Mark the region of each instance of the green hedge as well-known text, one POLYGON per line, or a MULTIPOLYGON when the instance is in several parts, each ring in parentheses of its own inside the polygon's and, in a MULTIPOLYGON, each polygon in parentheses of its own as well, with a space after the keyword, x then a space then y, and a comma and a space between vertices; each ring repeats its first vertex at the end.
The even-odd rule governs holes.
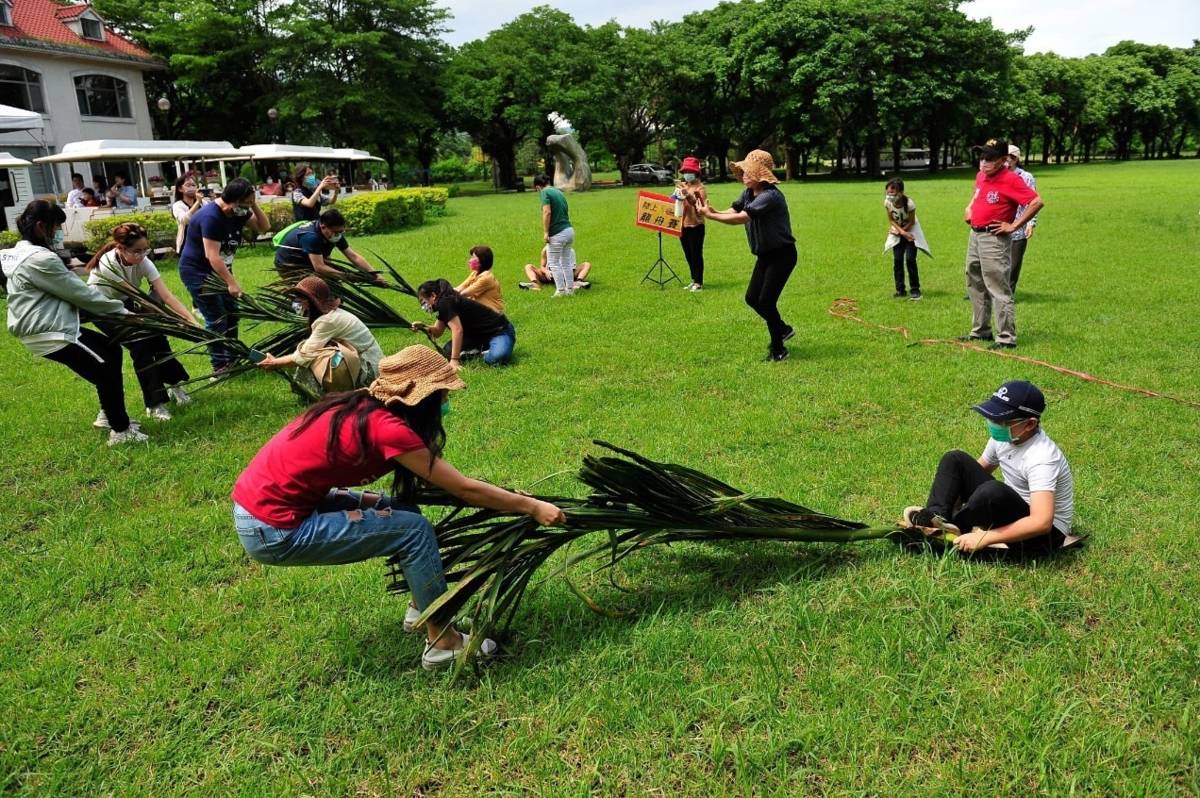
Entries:
POLYGON ((86 238, 83 246, 89 251, 94 251, 111 239, 112 230, 118 225, 126 223, 139 223, 147 229, 152 247, 165 246, 174 244, 178 227, 177 222, 170 212, 140 212, 136 213, 124 213, 93 219, 85 223, 86 238))
POLYGON ((20 235, 15 231, 4 230, 6 231, 0 231, 0 249, 5 249, 15 246, 20 239, 20 235))
POLYGON ((427 216, 442 216, 445 212, 449 192, 441 188, 409 188, 378 192, 361 192, 339 199, 336 208, 341 211, 347 222, 347 227, 352 233, 360 235, 387 232, 423 224, 427 216))

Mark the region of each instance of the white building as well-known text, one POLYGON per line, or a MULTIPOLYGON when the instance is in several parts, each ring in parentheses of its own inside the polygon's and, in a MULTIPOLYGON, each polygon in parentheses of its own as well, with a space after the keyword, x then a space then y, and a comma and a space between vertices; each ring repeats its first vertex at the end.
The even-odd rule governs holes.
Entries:
MULTIPOLYGON (((63 5, 55 0, 0 0, 0 104, 36 111, 43 116, 44 130, 39 136, 27 131, 0 133, 0 150, 27 159, 59 151, 64 144, 81 140, 104 139, 151 140, 154 136, 144 82, 144 72, 165 68, 146 51, 112 31, 89 3, 63 5)), ((30 176, 35 194, 67 191, 71 182, 67 165, 31 167, 30 176)), ((133 164, 118 162, 74 164, 90 186, 93 175, 103 175, 109 182, 116 171, 134 177, 133 164)))

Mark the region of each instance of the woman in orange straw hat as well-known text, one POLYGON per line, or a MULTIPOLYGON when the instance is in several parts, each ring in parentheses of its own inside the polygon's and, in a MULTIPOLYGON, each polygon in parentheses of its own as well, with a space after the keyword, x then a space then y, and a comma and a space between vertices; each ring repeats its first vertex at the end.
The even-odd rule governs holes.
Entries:
MULTIPOLYGON (((238 478, 232 492, 234 521, 241 543, 251 558, 263 563, 283 566, 343 564, 398 554, 414 600, 405 617, 405 630, 414 628, 420 613, 448 588, 432 524, 411 505, 418 481, 429 482, 473 506, 527 514, 545 526, 564 523, 564 513, 554 505, 464 476, 441 457, 446 436, 442 421, 449 409, 449 393, 467 387, 443 357, 426 346, 411 346, 381 361, 379 376, 367 389, 330 395, 284 427, 257 454, 238 478), (394 476, 391 495, 341 487, 368 485, 389 474, 394 476)), ((425 626, 427 639, 421 665, 430 670, 448 666, 468 648, 468 638, 435 614, 425 626)), ((486 639, 478 650, 486 655, 496 652, 495 642, 486 639)))
POLYGON ((774 164, 771 154, 763 150, 752 150, 742 161, 730 163, 731 170, 742 179, 745 190, 728 211, 714 211, 707 202, 698 203, 697 208, 704 217, 727 224, 746 226, 750 251, 757 259, 745 296, 745 302, 766 321, 770 337, 767 361, 782 361, 789 355, 783 343, 795 335, 794 328, 784 322, 778 311, 777 302, 797 262, 797 253, 786 199, 776 185, 778 181, 773 172, 774 164))

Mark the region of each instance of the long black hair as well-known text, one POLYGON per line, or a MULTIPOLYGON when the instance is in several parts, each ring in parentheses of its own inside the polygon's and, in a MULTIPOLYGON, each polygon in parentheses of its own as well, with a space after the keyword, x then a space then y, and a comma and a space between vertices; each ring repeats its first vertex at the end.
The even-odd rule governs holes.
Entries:
POLYGON ((458 293, 450 283, 442 277, 437 279, 425 281, 419 285, 417 291, 419 296, 427 296, 431 294, 437 294, 438 299, 438 303, 435 303, 435 308, 445 297, 457 297, 458 293))
MULTIPOLYGON (((342 427, 346 423, 353 423, 357 448, 356 465, 365 463, 370 444, 368 419, 371 414, 381 409, 401 419, 421 440, 430 451, 430 467, 440 457, 445 445, 446 436, 442 421, 441 392, 435 392, 413 406, 398 404, 386 405, 363 390, 330 394, 307 410, 289 437, 294 439, 326 413, 333 413, 326 445, 326 457, 332 461, 338 454, 342 427)), ((392 495, 404 503, 412 504, 420 480, 409 470, 398 465, 394 469, 392 495)))
POLYGON ((40 199, 29 203, 17 218, 16 224, 22 238, 28 242, 42 246, 48 246, 50 242, 50 231, 53 226, 63 224, 66 220, 65 212, 55 203, 40 199), (35 227, 39 223, 43 223, 43 236, 39 237, 35 227))

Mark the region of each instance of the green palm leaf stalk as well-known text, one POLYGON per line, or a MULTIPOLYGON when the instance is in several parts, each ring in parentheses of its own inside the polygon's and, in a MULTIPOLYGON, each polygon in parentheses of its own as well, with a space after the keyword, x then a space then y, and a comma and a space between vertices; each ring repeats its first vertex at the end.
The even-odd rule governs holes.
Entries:
MULTIPOLYGON (((563 507, 567 524, 561 528, 544 528, 528 517, 487 510, 466 511, 459 501, 441 491, 427 490, 418 500, 420 504, 448 506, 455 509, 435 527, 450 589, 423 611, 421 622, 436 613, 457 618, 470 606, 475 642, 495 630, 505 632, 537 570, 557 551, 568 552, 563 561, 547 578, 563 574, 580 563, 594 560, 598 570, 610 569, 626 557, 649 546, 682 542, 770 541, 846 543, 883 538, 896 534, 894 528, 872 529, 861 523, 842 519, 781 499, 752 496, 698 471, 680 465, 660 463, 600 441, 593 442, 614 454, 602 457, 586 456, 577 478, 591 490, 587 498, 538 497, 563 507), (572 545, 600 531, 607 535, 574 553, 568 551, 572 545)), ((398 557, 389 560, 390 592, 408 592, 398 557)))

